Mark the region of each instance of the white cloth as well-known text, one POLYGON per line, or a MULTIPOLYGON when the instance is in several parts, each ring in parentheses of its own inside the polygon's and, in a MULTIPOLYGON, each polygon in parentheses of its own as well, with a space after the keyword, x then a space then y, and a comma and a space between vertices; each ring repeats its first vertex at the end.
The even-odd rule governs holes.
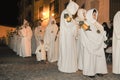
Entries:
POLYGON ((77 17, 79 21, 84 21, 86 17, 86 10, 84 9, 79 9, 77 13, 77 16, 79 17, 77 17))
POLYGON ((22 45, 21 41, 22 43, 22 38, 20 29, 18 30, 17 43, 17 55, 22 56, 22 46, 21 43, 22 45))
POLYGON ((90 9, 89 11, 88 9, 86 16, 87 20, 86 22, 90 27, 91 31, 83 31, 85 30, 81 29, 81 42, 84 47, 83 50, 84 50, 83 53, 83 75, 93 76, 98 73, 105 74, 107 73, 107 66, 105 56, 104 49, 105 45, 104 41, 106 40, 106 35, 104 30, 103 29, 102 25, 97 22, 96 19, 93 19, 92 14, 94 9, 90 9), (100 31, 100 33, 97 33, 98 28, 100 31))
POLYGON ((13 42, 13 51, 16 52, 17 52, 17 48, 16 50, 17 46, 16 48, 17 44, 17 36, 15 32, 13 35, 14 44, 13 42))
MULTIPOLYGON (((20 37, 22 37, 21 42, 21 52, 20 56, 25 57, 30 57, 31 55, 31 43, 32 31, 30 27, 31 26, 27 26, 27 28, 23 27, 20 31, 20 37)), ((23 26, 24 26, 24 25, 23 24, 23 26)))
POLYGON ((112 51, 113 60, 113 71, 112 69, 113 73, 118 74, 120 74, 120 11, 118 11, 115 15, 113 21, 113 40, 112 44, 113 48, 112 46, 113 52, 112 51))
POLYGON ((42 44, 40 43, 35 52, 37 61, 46 60, 46 53, 45 49, 44 44, 42 44))
POLYGON ((44 41, 45 41, 45 45, 47 52, 47 58, 49 62, 54 62, 58 60, 58 53, 55 53, 55 50, 58 48, 57 45, 55 47, 55 37, 57 37, 58 26, 57 25, 55 19, 51 17, 49 21, 49 23, 47 27, 46 27, 44 41), (51 23, 54 21, 54 24, 51 23))
POLYGON ((71 22, 67 22, 65 18, 64 17, 65 14, 68 14, 72 19, 72 15, 74 15, 77 11, 79 7, 75 2, 71 1, 70 1, 67 7, 68 8, 64 10, 61 15, 60 25, 60 29, 59 44, 59 52, 58 67, 59 71, 67 73, 72 73, 77 71, 78 70, 77 63, 77 59, 76 44, 76 38, 75 40, 76 34, 76 29, 77 31, 75 23, 73 19, 72 20, 71 22))
POLYGON ((69 4, 67 5, 66 10, 72 15, 74 15, 78 9, 79 8, 78 3, 77 5, 74 1, 70 0, 69 4))
MULTIPOLYGON (((84 48, 81 42, 81 37, 82 39, 81 34, 81 28, 78 29, 77 43, 77 47, 78 61, 78 69, 82 70, 83 68, 83 48, 84 48)), ((86 17, 85 18, 86 12, 86 10, 84 9, 79 9, 77 13, 78 18, 77 16, 76 21, 79 27, 79 22, 82 21, 84 22, 86 17)))
POLYGON ((10 38, 10 47, 13 51, 14 46, 13 43, 14 45, 14 40, 13 33, 12 31, 10 38))
POLYGON ((54 60, 58 61, 59 53, 59 30, 56 36, 55 47, 55 57, 56 59, 54 60))
POLYGON ((36 41, 36 46, 39 46, 41 38, 43 41, 44 37, 44 28, 43 30, 42 26, 37 26, 35 29, 34 33, 36 41))
POLYGON ((112 51, 112 47, 108 47, 105 51, 106 53, 110 53, 111 55, 112 51))
MULTIPOLYGON (((18 52, 19 56, 23 57, 27 56, 25 55, 26 53, 26 45, 27 41, 26 36, 26 30, 23 26, 23 28, 19 30, 19 35, 21 39, 21 45, 19 46, 20 48, 20 52, 18 52)), ((19 50, 18 49, 18 51, 19 51, 19 50)))
POLYGON ((32 30, 30 26, 28 25, 26 29, 27 34, 26 32, 27 36, 26 35, 27 40, 27 44, 26 42, 27 48, 27 52, 26 57, 29 56, 27 57, 31 56, 32 53, 31 52, 32 47, 31 46, 32 34, 32 30))

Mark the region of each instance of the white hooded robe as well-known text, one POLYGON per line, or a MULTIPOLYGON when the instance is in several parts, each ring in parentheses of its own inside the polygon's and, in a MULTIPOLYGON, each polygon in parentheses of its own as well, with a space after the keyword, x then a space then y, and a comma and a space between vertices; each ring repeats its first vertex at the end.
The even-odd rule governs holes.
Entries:
POLYGON ((58 67, 59 71, 67 73, 72 73, 77 71, 78 70, 77 63, 77 58, 76 43, 76 33, 75 35, 76 31, 76 26, 74 20, 72 19, 71 22, 67 22, 65 18, 64 17, 65 14, 67 14, 72 18, 72 14, 73 16, 77 11, 79 7, 75 2, 72 1, 71 0, 67 6, 67 8, 63 11, 61 15, 60 25, 60 29, 59 44, 59 52, 58 67))
POLYGON ((27 33, 26 39, 27 37, 27 44, 26 42, 27 46, 27 50, 26 57, 28 56, 28 57, 32 56, 32 50, 30 49, 32 49, 31 45, 32 35, 32 30, 30 26, 28 25, 26 29, 26 35, 27 33))
POLYGON ((120 74, 120 60, 119 62, 120 58, 120 11, 118 11, 115 15, 113 21, 113 27, 114 25, 113 32, 113 43, 112 44, 113 48, 112 46, 113 50, 112 54, 113 60, 113 71, 112 69, 113 73, 118 74, 120 74))
POLYGON ((55 53, 55 50, 59 47, 55 46, 55 38, 57 35, 58 27, 54 18, 50 17, 49 23, 45 31, 45 38, 44 36, 45 45, 47 52, 47 58, 49 62, 54 62, 58 60, 58 53, 55 53), (52 24, 52 21, 54 21, 54 24, 52 24))
POLYGON ((46 60, 46 53, 44 43, 42 43, 44 44, 40 43, 35 52, 37 61, 46 60))
POLYGON ((38 47, 40 44, 40 40, 43 39, 44 39, 44 28, 43 30, 42 26, 37 26, 35 29, 34 33, 36 41, 36 46, 38 47))
MULTIPOLYGON (((77 47, 78 61, 78 69, 82 70, 83 68, 83 48, 84 48, 81 42, 81 37, 82 39, 81 34, 81 28, 78 29, 77 43, 77 47)), ((79 22, 82 21, 84 22, 85 20, 86 10, 84 9, 79 9, 77 13, 78 18, 77 16, 76 21, 78 26, 79 26, 79 22)))
MULTIPOLYGON (((26 57, 27 49, 27 43, 26 45, 27 41, 26 35, 27 36, 25 27, 21 27, 23 28, 19 31, 19 34, 21 38, 21 45, 19 46, 21 51, 17 53, 20 55, 18 56, 25 57, 26 57)), ((19 50, 18 49, 18 51, 19 51, 19 50)))
MULTIPOLYGON (((82 45, 84 46, 83 50, 84 48, 83 53, 83 75, 91 76, 95 76, 95 74, 106 74, 107 72, 107 66, 105 57, 105 53, 104 51, 105 45, 104 41, 106 40, 106 35, 104 30, 103 29, 102 25, 100 24, 94 19, 92 14, 94 9, 90 9, 89 11, 88 9, 86 16, 87 20, 86 22, 90 27, 91 31, 87 30, 89 31, 83 31, 85 30, 81 29, 81 37, 82 45), (97 33, 97 30, 100 30, 100 33, 97 33)), ((98 15, 98 12, 97 13, 98 15)))

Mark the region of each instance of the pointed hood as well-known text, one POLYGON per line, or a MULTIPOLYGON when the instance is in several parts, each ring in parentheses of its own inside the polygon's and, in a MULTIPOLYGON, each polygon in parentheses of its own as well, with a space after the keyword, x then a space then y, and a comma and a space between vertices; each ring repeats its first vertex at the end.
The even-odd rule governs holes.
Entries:
POLYGON ((69 13, 73 15, 76 13, 79 7, 79 5, 73 1, 71 0, 70 0, 69 4, 67 6, 67 8, 66 8, 69 13))

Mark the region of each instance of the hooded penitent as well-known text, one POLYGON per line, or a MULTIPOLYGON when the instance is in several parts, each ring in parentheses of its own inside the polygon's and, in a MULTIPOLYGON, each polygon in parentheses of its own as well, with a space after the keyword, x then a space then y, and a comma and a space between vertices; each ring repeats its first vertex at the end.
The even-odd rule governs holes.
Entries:
POLYGON ((107 35, 103 33, 106 31, 103 31, 103 29, 102 25, 99 24, 99 22, 97 22, 97 15, 98 13, 96 9, 95 9, 91 9, 87 11, 86 18, 87 19, 86 22, 90 27, 91 31, 83 31, 85 30, 81 29, 81 42, 84 48, 83 49, 84 53, 83 51, 83 64, 82 68, 83 70, 83 74, 89 76, 96 76, 94 75, 98 73, 105 74, 107 73, 107 68, 106 61, 105 57, 104 48, 105 43, 104 42, 106 38, 105 36, 107 35), (96 10, 96 19, 93 18, 93 14, 94 10, 96 10), (101 32, 99 33, 97 33, 98 28, 101 32))
POLYGON ((112 41, 113 50, 112 54, 113 58, 113 71, 112 69, 113 73, 118 74, 120 74, 120 11, 118 11, 115 15, 113 21, 113 43, 112 41))
POLYGON ((70 14, 74 15, 78 9, 79 5, 78 7, 78 3, 77 5, 74 1, 70 0, 69 4, 68 4, 66 9, 67 9, 70 14))
POLYGON ((60 26, 60 30, 59 45, 59 57, 58 64, 58 68, 61 72, 70 73, 76 72, 78 70, 77 63, 77 58, 76 45, 76 41, 75 36, 76 38, 75 34, 76 36, 75 32, 76 34, 76 24, 74 22, 74 18, 73 20, 72 15, 74 15, 77 11, 79 7, 78 4, 70 0, 70 1, 65 10, 64 9, 61 15, 60 26), (71 19, 70 21, 67 21, 65 17, 64 18, 65 14, 68 14, 71 19))
POLYGON ((80 21, 84 21, 86 17, 86 10, 84 9, 79 9, 77 15, 80 21))
POLYGON ((50 17, 48 25, 46 28, 45 33, 44 39, 45 43, 45 45, 47 52, 47 57, 49 62, 54 62, 58 60, 58 53, 54 52, 56 51, 54 50, 58 48, 55 46, 55 38, 57 34, 58 28, 58 27, 54 18, 52 17, 50 17))

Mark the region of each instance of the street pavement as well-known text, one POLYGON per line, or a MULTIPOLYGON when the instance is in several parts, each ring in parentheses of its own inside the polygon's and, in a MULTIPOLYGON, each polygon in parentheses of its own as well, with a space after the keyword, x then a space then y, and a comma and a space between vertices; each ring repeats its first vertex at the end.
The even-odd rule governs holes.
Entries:
POLYGON ((36 57, 33 53, 32 57, 24 58, 19 56, 8 47, 6 46, 0 46, 0 80, 120 80, 120 75, 114 74, 112 72, 112 66, 110 62, 108 65, 108 74, 107 74, 102 77, 100 77, 96 75, 95 78, 90 78, 86 76, 82 75, 82 71, 78 71, 75 73, 63 73, 59 71, 58 70, 57 66, 57 62, 53 63, 50 63, 42 64, 36 61, 36 57))

